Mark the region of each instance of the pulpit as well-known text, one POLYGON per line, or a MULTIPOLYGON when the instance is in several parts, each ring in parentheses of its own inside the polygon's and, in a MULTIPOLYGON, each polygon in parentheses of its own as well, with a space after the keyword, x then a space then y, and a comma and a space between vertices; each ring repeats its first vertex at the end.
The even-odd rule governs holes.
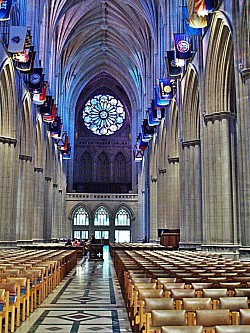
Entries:
POLYGON ((90 244, 89 253, 89 260, 102 260, 103 262, 103 244, 90 244))

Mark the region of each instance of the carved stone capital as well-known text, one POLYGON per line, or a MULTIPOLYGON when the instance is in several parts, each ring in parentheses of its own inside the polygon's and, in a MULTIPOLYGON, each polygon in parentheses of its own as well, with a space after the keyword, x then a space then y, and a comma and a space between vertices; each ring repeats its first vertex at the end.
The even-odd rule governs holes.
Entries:
POLYGON ((172 157, 168 156, 168 163, 171 164, 179 163, 179 157, 172 157))
POLYGON ((50 182, 52 181, 52 178, 50 177, 45 176, 45 181, 50 182))
POLYGON ((198 139, 194 140, 184 141, 182 143, 182 148, 193 146, 200 146, 200 140, 198 139))
POLYGON ((53 186, 53 188, 57 188, 58 186, 59 185, 54 183, 53 186))
POLYGON ((27 162, 32 162, 32 156, 24 155, 19 155, 19 160, 27 162))
POLYGON ((0 135, 0 142, 4 144, 8 144, 10 147, 10 145, 14 145, 14 147, 16 147, 17 141, 18 140, 6 137, 1 137, 0 135))
POLYGON ((43 168, 35 167, 34 168, 34 172, 41 173, 43 173, 43 168))
POLYGON ((229 111, 220 111, 222 112, 218 112, 207 114, 204 115, 204 119, 206 123, 209 122, 213 122, 217 120, 222 121, 220 120, 227 119, 236 119, 236 115, 233 113, 229 111))

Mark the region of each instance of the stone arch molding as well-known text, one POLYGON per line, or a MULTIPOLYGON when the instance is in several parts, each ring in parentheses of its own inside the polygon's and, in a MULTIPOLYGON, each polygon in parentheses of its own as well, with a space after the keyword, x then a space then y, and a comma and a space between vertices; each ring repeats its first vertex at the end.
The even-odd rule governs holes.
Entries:
POLYGON ((90 210, 89 207, 82 203, 79 203, 77 204, 73 207, 72 208, 69 215, 69 219, 72 220, 73 220, 73 217, 76 211, 80 208, 84 208, 87 212, 89 216, 89 219, 92 220, 93 218, 93 211, 90 210))
POLYGON ((183 109, 183 117, 182 121, 183 125, 183 141, 196 140, 200 138, 199 103, 199 91, 198 78, 197 73, 195 67, 191 64, 189 64, 187 71, 184 90, 183 105, 182 109, 183 109))
POLYGON ((113 213, 113 217, 114 219, 118 211, 122 208, 126 209, 126 212, 127 210, 129 214, 131 219, 131 223, 135 220, 135 216, 133 210, 130 208, 132 207, 130 207, 124 203, 120 204, 115 207, 114 206, 113 213))
POLYGON ((218 113, 223 111, 228 112, 233 112, 232 107, 234 98, 233 94, 235 90, 232 86, 234 74, 233 63, 233 42, 231 29, 229 23, 223 13, 217 11, 213 17, 208 44, 208 48, 206 57, 205 74, 206 81, 205 84, 205 102, 206 114, 218 113))
POLYGON ((10 59, 7 59, 2 65, 0 69, 0 97, 1 95, 0 104, 0 136, 12 139, 17 139, 17 122, 18 118, 17 111, 16 90, 15 86, 14 71, 13 65, 10 59))

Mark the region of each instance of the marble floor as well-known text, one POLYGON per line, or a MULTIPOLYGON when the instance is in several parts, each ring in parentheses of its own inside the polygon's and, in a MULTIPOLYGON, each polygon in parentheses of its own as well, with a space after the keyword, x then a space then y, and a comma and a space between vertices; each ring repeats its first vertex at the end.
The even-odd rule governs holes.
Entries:
POLYGON ((14 333, 113 333, 132 332, 128 318, 125 306, 111 258, 110 259, 109 250, 106 246, 104 248, 103 261, 95 261, 83 260, 79 261, 77 266, 29 317, 14 333))

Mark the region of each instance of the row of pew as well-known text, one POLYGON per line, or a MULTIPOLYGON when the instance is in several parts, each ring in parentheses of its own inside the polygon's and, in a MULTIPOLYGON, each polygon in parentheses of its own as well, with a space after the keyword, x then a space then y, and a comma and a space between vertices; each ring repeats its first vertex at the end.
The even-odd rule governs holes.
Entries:
POLYGON ((77 264, 77 254, 75 250, 55 250, 51 249, 47 250, 30 250, 8 249, 2 249, 0 252, 0 333, 14 332, 29 316, 44 300, 72 269, 77 264))
POLYGON ((115 251, 113 258, 116 271, 122 291, 133 331, 143 333, 173 333, 186 332, 227 333, 236 332, 245 333, 250 332, 250 310, 249 306, 250 292, 250 263, 238 261, 207 253, 187 251, 178 251, 138 250, 128 251, 115 251))

